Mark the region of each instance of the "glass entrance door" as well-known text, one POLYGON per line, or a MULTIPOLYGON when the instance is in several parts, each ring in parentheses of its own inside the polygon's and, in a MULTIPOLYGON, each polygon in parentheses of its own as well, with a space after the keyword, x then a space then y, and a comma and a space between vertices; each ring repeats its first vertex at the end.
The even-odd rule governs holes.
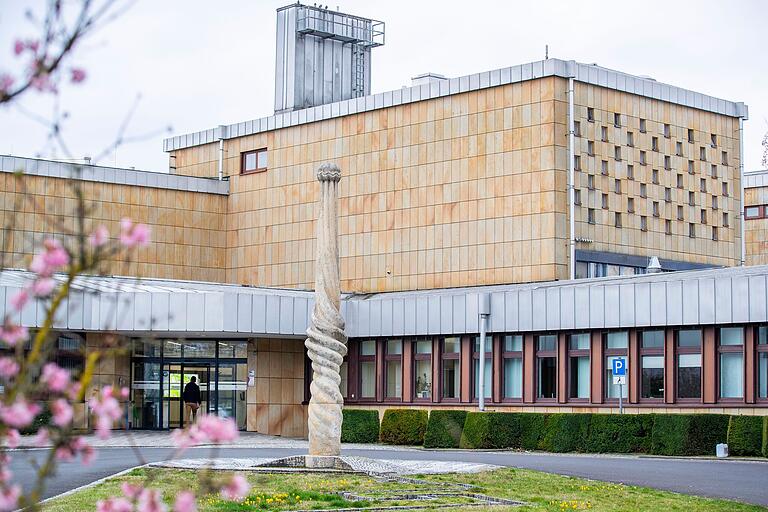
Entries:
POLYGON ((191 422, 192 417, 186 417, 189 412, 186 408, 182 397, 185 386, 190 382, 194 375, 196 382, 200 389, 201 403, 197 415, 206 414, 212 411, 212 405, 210 401, 211 393, 211 365, 207 363, 186 364, 182 363, 170 363, 164 365, 163 376, 163 388, 164 392, 163 403, 163 428, 183 428, 191 422))

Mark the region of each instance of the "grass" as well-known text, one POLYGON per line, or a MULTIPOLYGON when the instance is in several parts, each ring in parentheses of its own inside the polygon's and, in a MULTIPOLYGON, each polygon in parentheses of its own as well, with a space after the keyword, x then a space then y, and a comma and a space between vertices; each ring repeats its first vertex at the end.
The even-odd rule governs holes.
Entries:
MULTIPOLYGON (((478 488, 468 491, 526 502, 526 506, 513 508, 520 511, 548 511, 571 510, 620 511, 655 510, 674 511, 726 511, 733 512, 767 510, 761 507, 730 501, 704 498, 639 487, 593 481, 528 470, 502 469, 478 474, 459 474, 424 476, 419 478, 433 482, 474 484, 478 488)), ((360 475, 320 474, 279 474, 245 473, 253 487, 251 493, 242 503, 227 502, 214 495, 202 496, 198 502, 199 512, 281 511, 405 505, 450 504, 469 503, 465 497, 443 497, 436 501, 416 502, 405 499, 385 500, 388 495, 399 490, 436 490, 433 486, 380 481, 360 475), (372 501, 351 501, 338 494, 344 491, 374 497, 372 501)), ((149 476, 153 478, 153 487, 161 488, 169 505, 177 491, 197 488, 197 476, 195 471, 162 469, 138 469, 126 475, 49 502, 44 507, 45 512, 77 512, 94 509, 97 500, 120 494, 120 485, 124 482, 141 483, 149 476)), ((459 507, 451 510, 462 510, 502 512, 512 508, 503 506, 488 507, 459 507)))

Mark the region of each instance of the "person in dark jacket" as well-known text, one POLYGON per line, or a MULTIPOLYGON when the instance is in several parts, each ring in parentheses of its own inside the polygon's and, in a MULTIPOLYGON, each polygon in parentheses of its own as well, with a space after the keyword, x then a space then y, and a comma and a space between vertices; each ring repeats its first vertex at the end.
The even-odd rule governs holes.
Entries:
POLYGON ((185 404, 186 419, 189 419, 191 414, 191 422, 195 422, 197 413, 201 403, 201 395, 199 386, 196 383, 196 377, 192 376, 189 383, 186 384, 184 388, 182 398, 185 404))

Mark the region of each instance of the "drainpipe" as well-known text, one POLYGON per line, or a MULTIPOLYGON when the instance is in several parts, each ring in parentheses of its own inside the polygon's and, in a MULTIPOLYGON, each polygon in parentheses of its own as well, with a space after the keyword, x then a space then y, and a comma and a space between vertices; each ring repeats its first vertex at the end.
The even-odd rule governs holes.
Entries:
POLYGON ((745 119, 748 119, 748 113, 747 106, 742 103, 738 103, 739 113, 739 157, 740 211, 739 219, 740 231, 740 265, 745 266, 745 208, 744 203, 745 199, 744 188, 744 153, 743 124, 745 119))
POLYGON ((224 139, 226 132, 226 126, 220 125, 218 128, 218 138, 219 142, 218 161, 218 179, 219 181, 223 180, 223 170, 224 148, 224 139))
POLYGON ((568 135, 569 139, 568 146, 568 205, 569 227, 569 279, 575 279, 575 203, 575 134, 574 111, 574 88, 575 60, 568 63, 569 70, 568 89, 568 135))
POLYGON ((488 317, 490 316, 490 295, 487 293, 481 293, 479 296, 479 315, 480 329, 479 352, 478 396, 479 411, 485 411, 485 387, 484 383, 485 373, 485 349, 488 317))

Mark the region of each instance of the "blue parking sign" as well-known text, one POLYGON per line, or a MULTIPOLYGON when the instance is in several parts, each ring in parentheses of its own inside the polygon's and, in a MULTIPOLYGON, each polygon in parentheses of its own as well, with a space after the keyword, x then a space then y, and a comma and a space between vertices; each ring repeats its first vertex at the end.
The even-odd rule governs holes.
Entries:
POLYGON ((618 358, 613 360, 612 374, 615 376, 621 376, 626 375, 626 359, 622 358, 618 358))

